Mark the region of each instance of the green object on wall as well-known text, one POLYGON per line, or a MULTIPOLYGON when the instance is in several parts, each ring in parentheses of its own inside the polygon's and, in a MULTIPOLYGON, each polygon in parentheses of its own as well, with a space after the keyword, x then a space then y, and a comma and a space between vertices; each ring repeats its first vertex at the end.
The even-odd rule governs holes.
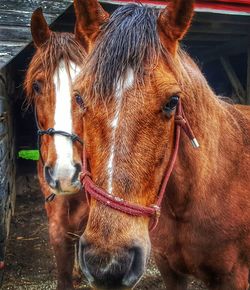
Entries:
POLYGON ((23 159, 30 160, 38 161, 39 159, 39 150, 20 150, 18 153, 18 157, 23 159))

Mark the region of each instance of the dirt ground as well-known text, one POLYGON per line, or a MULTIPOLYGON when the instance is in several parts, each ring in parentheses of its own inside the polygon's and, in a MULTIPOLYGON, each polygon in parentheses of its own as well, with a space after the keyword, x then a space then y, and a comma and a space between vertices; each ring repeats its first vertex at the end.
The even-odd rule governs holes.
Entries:
MULTIPOLYGON (((45 211, 43 205, 43 198, 38 185, 36 176, 31 175, 23 177, 19 177, 17 185, 17 195, 15 216, 12 221, 10 234, 6 258, 6 264, 4 280, 2 289, 9 290, 48 290, 56 288, 56 269, 53 254, 50 246, 48 240, 47 221, 45 211)), ((149 266, 142 280, 136 288, 136 290, 156 290, 165 289, 163 282, 158 271, 152 262, 149 266)), ((205 290, 206 288, 196 281, 190 280, 189 286, 188 290, 205 290)), ((83 277, 82 283, 75 289, 90 289, 83 277)))

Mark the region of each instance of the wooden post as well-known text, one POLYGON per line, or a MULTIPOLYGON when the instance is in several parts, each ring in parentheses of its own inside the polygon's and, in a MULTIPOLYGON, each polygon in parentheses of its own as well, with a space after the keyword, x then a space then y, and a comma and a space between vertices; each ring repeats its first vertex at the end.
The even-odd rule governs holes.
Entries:
POLYGON ((220 60, 229 79, 235 91, 237 96, 239 99, 241 104, 245 104, 246 102, 246 98, 245 100, 246 93, 241 83, 232 66, 228 59, 229 58, 221 57, 220 56, 220 60))
POLYGON ((246 104, 249 105, 250 105, 250 36, 249 39, 248 47, 247 56, 247 60, 248 58, 247 63, 247 85, 246 104))

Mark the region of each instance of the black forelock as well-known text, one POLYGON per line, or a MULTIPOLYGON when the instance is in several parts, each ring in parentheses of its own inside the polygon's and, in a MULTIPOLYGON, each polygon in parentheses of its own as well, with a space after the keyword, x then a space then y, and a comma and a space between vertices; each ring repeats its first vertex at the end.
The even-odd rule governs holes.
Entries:
POLYGON ((87 64, 83 73, 84 77, 93 76, 93 83, 89 87, 91 95, 99 96, 103 99, 111 97, 114 93, 116 83, 123 80, 128 70, 132 68, 136 81, 141 81, 146 70, 152 68, 157 62, 161 49, 161 45, 157 31, 157 22, 158 10, 138 4, 130 4, 119 8, 112 14, 108 22, 102 28, 101 34, 97 41, 94 49, 87 62, 87 64))

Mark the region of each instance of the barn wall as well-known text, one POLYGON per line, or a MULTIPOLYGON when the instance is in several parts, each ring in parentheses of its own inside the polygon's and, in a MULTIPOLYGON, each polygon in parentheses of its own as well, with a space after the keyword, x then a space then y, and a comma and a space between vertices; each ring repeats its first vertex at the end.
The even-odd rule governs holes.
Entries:
POLYGON ((14 90, 14 84, 12 81, 11 75, 5 70, 1 70, 0 73, 0 261, 4 261, 4 253, 6 240, 8 236, 10 223, 10 219, 14 212, 15 194, 15 158, 14 143, 13 124, 11 108, 10 101, 10 97, 14 90))
POLYGON ((36 8, 41 7, 43 8, 43 11, 48 22, 50 25, 71 3, 72 5, 72 0, 27 0, 1 0, 0 11, 0 69, 6 65, 14 57, 31 41, 30 22, 31 17, 32 13, 36 8))

